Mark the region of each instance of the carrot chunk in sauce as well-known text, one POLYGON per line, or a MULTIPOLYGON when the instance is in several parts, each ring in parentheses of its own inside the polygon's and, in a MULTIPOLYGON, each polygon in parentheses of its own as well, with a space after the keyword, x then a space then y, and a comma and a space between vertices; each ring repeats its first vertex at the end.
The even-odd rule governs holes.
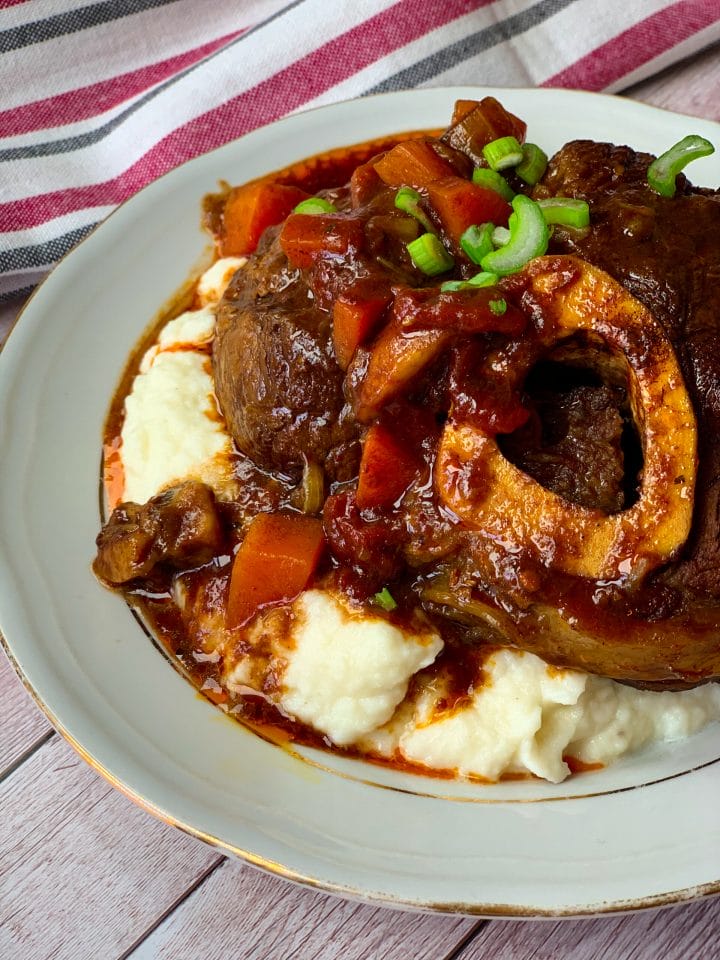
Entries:
POLYGON ((333 343, 337 362, 342 369, 347 369, 358 347, 371 336, 390 301, 390 295, 360 299, 349 293, 340 295, 333 305, 333 343))
POLYGON ((309 269, 320 255, 345 255, 352 250, 359 251, 364 244, 364 228, 361 220, 341 215, 306 214, 296 213, 288 217, 283 226, 280 236, 280 245, 291 264, 301 269, 309 269))
POLYGON ((442 141, 463 153, 476 163, 485 164, 481 149, 493 140, 506 136, 513 136, 522 143, 525 139, 526 123, 505 109, 495 98, 486 97, 476 104, 474 109, 470 109, 471 101, 457 101, 452 124, 441 138, 442 141))
POLYGON ((293 186, 288 186, 267 181, 261 181, 234 188, 229 193, 225 202, 223 219, 222 252, 224 256, 232 255, 241 256, 254 252, 262 234, 267 228, 283 221, 298 203, 309 196, 305 191, 293 186))
POLYGON ((254 518, 235 557, 231 574, 227 610, 227 622, 230 627, 239 626, 248 621, 258 609, 269 604, 292 600, 306 587, 321 558, 325 542, 321 520, 296 514, 272 513, 261 513, 254 518))
POLYGON ((364 509, 389 506, 398 501, 418 473, 418 465, 415 458, 400 439, 386 426, 376 423, 369 428, 365 438, 360 466, 356 500, 358 507, 364 509))
POLYGON ((390 187, 409 186, 415 188, 422 188, 432 181, 453 175, 455 171, 449 162, 441 157, 427 140, 414 140, 401 143, 396 146, 375 163, 375 170, 383 181, 390 187))
POLYGON ((460 177, 448 177, 428 184, 427 191, 430 203, 437 214, 444 230, 458 251, 461 236, 468 227, 490 222, 498 226, 506 226, 512 209, 499 193, 493 190, 473 183, 460 177))

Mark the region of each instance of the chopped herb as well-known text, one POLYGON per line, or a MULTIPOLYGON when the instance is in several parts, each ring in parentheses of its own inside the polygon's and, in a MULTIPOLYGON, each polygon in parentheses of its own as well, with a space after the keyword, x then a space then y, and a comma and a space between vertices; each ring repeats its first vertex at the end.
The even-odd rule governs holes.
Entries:
POLYGON ((404 186, 398 190, 394 202, 395 207, 415 218, 428 232, 434 233, 435 229, 429 218, 421 208, 420 205, 422 199, 420 194, 410 187, 404 186))
POLYGON ((460 238, 460 245, 463 251, 472 262, 479 265, 483 257, 493 249, 492 240, 492 235, 494 227, 492 223, 486 223, 479 225, 472 225, 465 230, 460 238))
POLYGON ((532 143, 527 143, 522 146, 523 161, 516 166, 515 171, 520 178, 526 183, 531 186, 535 185, 543 176, 547 167, 548 161, 548 157, 540 147, 532 143))
POLYGON ((513 136, 504 136, 493 141, 482 148, 483 154, 490 168, 495 171, 499 171, 516 166, 523 161, 523 150, 517 139, 513 136))
POLYGON ((651 188, 660 195, 670 198, 674 196, 676 189, 676 178, 680 171, 691 161, 714 153, 715 149, 712 143, 706 139, 697 135, 688 135, 673 146, 650 164, 647 173, 647 180, 651 188))
POLYGON ((387 612, 391 612, 397 608, 397 603, 386 586, 380 592, 376 593, 372 599, 374 604, 380 607, 387 612))
POLYGON ((416 267, 428 276, 434 276, 450 270, 454 265, 453 259, 436 235, 428 232, 422 235, 407 245, 407 249, 416 267))
POLYGON ((504 276, 517 272, 530 260, 545 253, 547 249, 549 238, 549 229, 541 209, 536 202, 522 194, 518 194, 512 201, 513 213, 509 219, 510 237, 508 243, 483 257, 482 266, 483 270, 504 276))
POLYGON ((511 202, 515 195, 515 193, 509 185, 503 176, 496 171, 485 167, 478 167, 473 171, 472 182, 487 189, 492 189, 503 197, 506 201, 511 202))
POLYGON ((302 201, 293 209, 293 213, 308 214, 314 215, 321 214, 333 213, 337 212, 335 206, 325 199, 318 197, 313 197, 302 201))

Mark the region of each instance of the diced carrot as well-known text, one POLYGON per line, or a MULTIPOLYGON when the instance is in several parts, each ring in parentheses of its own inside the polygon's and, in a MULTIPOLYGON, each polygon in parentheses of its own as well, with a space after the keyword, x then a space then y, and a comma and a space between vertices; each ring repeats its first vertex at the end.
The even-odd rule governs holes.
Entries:
POLYGON ((451 126, 452 126, 460 122, 461 120, 478 107, 480 102, 475 100, 459 99, 455 101, 454 108, 451 120, 451 126))
POLYGON ((391 187, 409 186, 415 188, 421 188, 435 180, 452 175, 456 172, 449 162, 442 158, 433 148, 429 140, 412 140, 398 144, 375 163, 375 169, 382 180, 391 187))
POLYGON ((357 251, 362 248, 364 241, 364 229, 362 221, 356 218, 333 214, 305 214, 297 213, 288 217, 283 226, 280 236, 280 244, 289 261, 295 266, 302 269, 310 268, 318 256, 325 254, 346 254, 352 249, 357 251))
POLYGON ((427 190, 429 201, 439 218, 445 233, 459 251, 460 237, 470 225, 490 222, 498 226, 505 226, 512 211, 510 205, 495 191, 473 183, 460 177, 455 176, 436 181, 427 185, 427 190))
POLYGON ((340 367, 344 370, 348 367, 358 347, 372 335, 391 299, 391 295, 376 295, 365 298, 352 290, 342 294, 335 300, 333 308, 333 342, 336 358, 340 367))
POLYGON ((492 141, 501 137, 513 135, 522 143, 525 137, 526 125, 521 119, 507 111, 495 98, 485 97, 473 109, 463 113, 457 120, 453 115, 453 123, 442 136, 441 140, 467 156, 475 163, 484 163, 482 148, 492 141))
POLYGON ((351 202, 353 209, 366 204, 385 186, 375 169, 376 157, 372 160, 356 167, 350 178, 350 186, 351 202))
POLYGON ((223 220, 222 252, 224 256, 233 255, 246 255, 254 252, 264 230, 283 221, 297 204, 308 196, 306 192, 294 186, 287 186, 268 181, 261 181, 234 188, 229 193, 224 205, 223 220))
POLYGON ((419 465, 411 452, 399 438, 386 426, 376 423, 369 428, 364 441, 359 473, 356 501, 359 509, 369 509, 389 506, 400 499, 418 473, 419 465))
POLYGON ((305 588, 317 566, 324 548, 323 523, 318 519, 290 513, 261 513, 254 518, 235 557, 231 574, 227 608, 227 625, 232 628, 247 622, 258 609, 269 604, 292 600, 305 588))
POLYGON ((520 143, 524 141, 528 125, 521 119, 504 108, 500 102, 493 97, 487 97, 480 101, 480 108, 485 118, 493 130, 495 139, 505 136, 514 136, 520 143))
POLYGON ((416 376, 438 355, 445 345, 451 341, 454 333, 448 330, 419 330, 406 333, 399 318, 393 317, 380 333, 372 345, 365 375, 355 389, 354 407, 357 419, 361 422, 368 422, 376 417, 387 403, 407 389, 416 376))

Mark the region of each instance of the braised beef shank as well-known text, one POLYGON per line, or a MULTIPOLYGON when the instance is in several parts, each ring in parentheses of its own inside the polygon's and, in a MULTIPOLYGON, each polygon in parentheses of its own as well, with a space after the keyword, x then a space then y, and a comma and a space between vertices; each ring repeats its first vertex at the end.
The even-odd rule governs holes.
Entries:
MULTIPOLYGON (((412 590, 430 612, 464 623, 469 641, 509 643, 534 651, 551 662, 654 687, 685 687, 720 676, 720 427, 720 196, 678 179, 678 196, 668 201, 647 187, 646 170, 653 157, 609 144, 580 141, 567 144, 553 159, 534 196, 575 196, 589 201, 592 227, 583 232, 556 230, 549 252, 575 254, 613 276, 659 320, 676 352, 698 421, 699 471, 691 534, 679 557, 633 584, 590 581, 521 566, 494 544, 480 540, 439 506, 433 491, 433 456, 444 419, 463 406, 483 417, 483 404, 505 413, 501 450, 513 463, 567 501, 612 514, 627 508, 636 494, 642 459, 622 378, 603 375, 603 358, 594 371, 559 389, 552 375, 531 390, 524 376, 510 385, 493 378, 492 349, 498 338, 489 333, 471 338, 470 347, 448 332, 435 338, 443 349, 382 416, 418 464, 417 478, 399 503, 385 510, 360 510, 356 503, 358 449, 371 415, 356 423, 358 385, 367 374, 368 352, 360 349, 346 377, 336 362, 332 342, 332 298, 359 280, 379 282, 389 291, 429 284, 407 261, 391 264, 382 237, 394 194, 379 189, 371 169, 356 180, 352 214, 364 224, 365 248, 344 259, 332 256, 319 271, 298 270, 287 262, 275 229, 267 231, 256 254, 232 282, 220 307, 214 357, 217 396, 238 448, 263 468, 297 481, 305 456, 324 465, 330 480, 345 482, 325 503, 326 535, 336 561, 366 579, 362 596, 396 577, 396 591, 412 590), (414 427, 426 414, 432 422, 421 441, 414 427)), ((547 357, 553 363, 569 363, 575 377, 584 362, 565 357, 547 357)), ((475 268, 460 257, 458 268, 467 277, 475 268)), ((340 208, 347 214, 350 206, 345 193, 340 208)))
POLYGON ((262 468, 297 479, 305 456, 321 464, 327 463, 330 475, 346 473, 357 430, 345 406, 342 388, 343 377, 334 356, 330 339, 330 317, 315 305, 300 271, 291 267, 278 246, 276 230, 267 231, 260 248, 229 286, 218 314, 214 362, 216 392, 231 433, 239 449, 262 468))

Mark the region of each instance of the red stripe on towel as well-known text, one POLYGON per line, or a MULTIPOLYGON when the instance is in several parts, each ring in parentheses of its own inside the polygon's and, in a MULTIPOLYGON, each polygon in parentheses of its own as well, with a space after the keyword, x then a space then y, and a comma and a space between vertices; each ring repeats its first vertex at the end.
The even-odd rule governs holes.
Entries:
POLYGON ((680 0, 680 2, 657 12, 624 31, 564 70, 543 82, 542 86, 575 88, 598 91, 608 86, 628 72, 629 64, 634 69, 651 60, 718 20, 718 0, 680 0))
POLYGON ((56 127, 83 120, 106 111, 193 64, 240 35, 244 31, 237 31, 170 58, 100 82, 0 112, 0 132, 7 131, 13 136, 38 130, 56 127))

